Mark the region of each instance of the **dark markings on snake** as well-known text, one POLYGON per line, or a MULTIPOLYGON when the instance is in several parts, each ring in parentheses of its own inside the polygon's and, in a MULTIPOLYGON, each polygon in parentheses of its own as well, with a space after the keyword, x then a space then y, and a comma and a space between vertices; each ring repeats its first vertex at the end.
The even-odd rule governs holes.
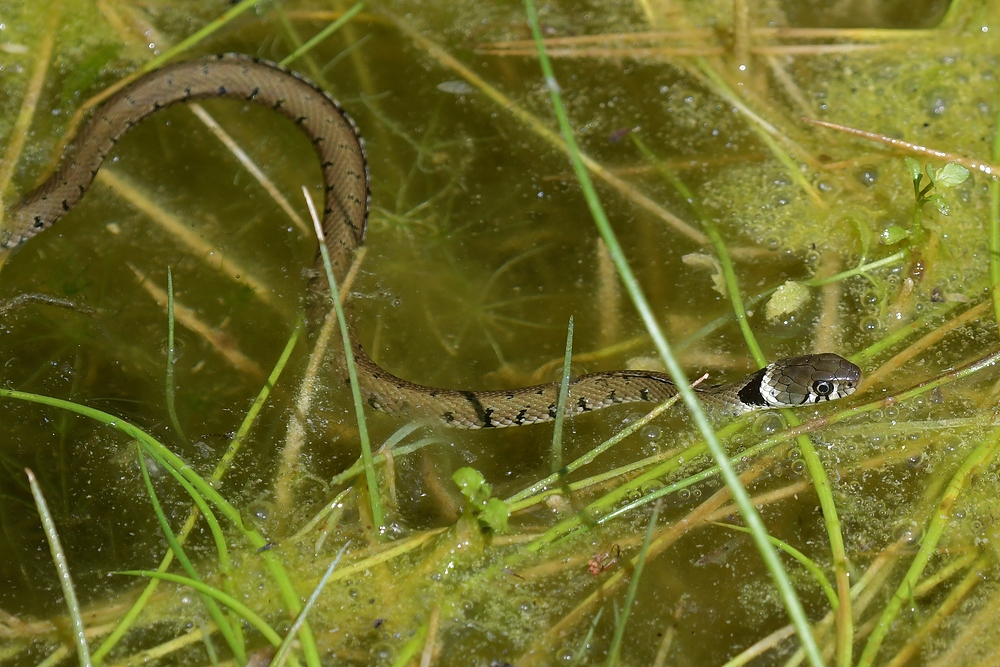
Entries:
POLYGON ((745 404, 752 406, 765 407, 769 405, 762 395, 760 388, 763 378, 767 371, 767 367, 759 370, 750 376, 749 381, 739 390, 738 395, 739 399, 745 404))
POLYGON ((467 391, 458 392, 463 396, 474 411, 476 415, 478 424, 489 425, 489 415, 486 414, 486 410, 478 397, 474 392, 467 391))

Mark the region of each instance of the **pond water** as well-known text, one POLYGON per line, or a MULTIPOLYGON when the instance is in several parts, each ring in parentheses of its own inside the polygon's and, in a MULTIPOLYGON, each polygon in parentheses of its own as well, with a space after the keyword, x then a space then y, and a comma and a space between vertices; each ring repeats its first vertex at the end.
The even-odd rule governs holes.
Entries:
MULTIPOLYGON (((755 368, 705 233, 717 229, 733 263, 752 332, 769 359, 828 349, 856 360, 871 380, 846 402, 796 412, 813 444, 786 438, 788 417, 772 412, 716 425, 773 537, 799 550, 831 581, 828 593, 809 569, 785 553, 783 561, 829 665, 877 656, 878 664, 989 664, 997 648, 994 618, 995 373, 987 367, 902 400, 864 408, 996 351, 990 287, 990 182, 981 171, 948 188, 937 171, 956 156, 994 162, 998 15, 990 3, 931 3, 907 14, 890 3, 763 3, 676 3, 548 3, 539 14, 571 121, 624 254, 684 367, 715 382, 738 379, 755 368), (802 122, 803 115, 927 146, 952 157, 915 157, 939 181, 915 213, 915 190, 903 152, 802 122), (852 658, 838 642, 829 598, 838 584, 830 531, 840 534, 853 597, 852 658), (811 447, 825 470, 840 525, 823 509, 810 475, 811 447), (788 280, 805 298, 770 318, 765 299, 788 280), (913 578, 900 613, 885 612, 913 578), (928 568, 912 569, 931 538, 928 568)), ((321 311, 305 299, 316 250, 300 188, 322 195, 316 155, 293 124, 249 103, 212 101, 161 111, 126 134, 80 205, 5 261, 1 285, 4 388, 70 400, 140 427, 209 479, 303 315, 309 323, 228 471, 210 484, 264 542, 253 542, 219 511, 229 564, 202 520, 185 547, 204 579, 244 602, 283 635, 292 623, 273 568, 281 567, 304 600, 348 539, 347 551, 308 618, 324 664, 418 664, 424 654, 440 665, 598 664, 606 661, 654 503, 608 515, 673 483, 681 488, 664 496, 624 633, 619 664, 722 665, 762 639, 768 643, 752 664, 794 664, 799 642, 751 537, 705 520, 742 525, 690 419, 677 407, 546 489, 520 494, 553 471, 552 424, 485 432, 419 424, 376 469, 387 518, 385 541, 375 535, 364 474, 343 475, 361 456, 354 407, 332 351, 315 353, 321 311), (487 532, 450 477, 465 465, 482 472, 494 498, 513 500, 508 530, 487 532), (209 115, 273 182, 287 209, 251 175, 205 122, 209 115), (177 323, 172 399, 167 398, 167 269, 172 275, 177 323)), ((655 347, 614 271, 565 153, 553 143, 554 116, 520 4, 404 3, 367 9, 289 67, 331 90, 365 136, 372 177, 372 210, 363 260, 349 290, 348 309, 358 338, 376 361, 401 378, 442 388, 503 389, 559 379, 569 317, 574 318, 574 373, 657 364, 655 347)), ((156 568, 168 550, 131 439, 108 424, 5 396, 0 451, 0 611, 0 657, 11 664, 36 664, 70 641, 59 582, 23 471, 32 468, 51 507, 96 648, 139 593, 136 581, 109 572, 156 568)), ((47 174, 80 105, 232 8, 229 2, 94 5, 65 1, 58 14, 13 1, 0 9, 1 190, 9 206, 47 174)), ((162 585, 108 661, 128 660, 173 641, 165 659, 184 665, 233 659, 201 600, 187 588, 162 585)), ((278 61, 343 13, 304 2, 250 9, 179 57, 234 51, 278 61)), ((621 406, 570 421, 563 435, 563 464, 583 455, 649 412, 644 406, 621 406)), ((190 498, 157 460, 145 459, 163 510, 176 531, 189 514, 190 498)), ((366 411, 373 447, 393 439, 409 418, 366 411)), ((241 622, 252 661, 270 656, 261 632, 241 622)))

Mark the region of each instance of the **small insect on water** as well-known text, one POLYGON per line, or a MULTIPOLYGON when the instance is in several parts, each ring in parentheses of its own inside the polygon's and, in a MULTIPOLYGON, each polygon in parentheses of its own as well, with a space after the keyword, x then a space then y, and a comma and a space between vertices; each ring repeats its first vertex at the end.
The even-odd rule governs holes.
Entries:
POLYGON ((614 544, 606 549, 602 548, 599 552, 595 553, 588 562, 588 569, 591 575, 596 576, 615 565, 618 561, 621 555, 621 550, 619 544, 614 544))

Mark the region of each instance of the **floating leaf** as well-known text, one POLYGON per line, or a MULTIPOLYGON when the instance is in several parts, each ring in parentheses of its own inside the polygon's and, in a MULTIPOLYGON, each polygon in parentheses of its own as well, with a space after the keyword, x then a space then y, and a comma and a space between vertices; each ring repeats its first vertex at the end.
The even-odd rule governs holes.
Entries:
POLYGON ((922 179, 922 171, 919 163, 914 159, 910 157, 905 157, 904 159, 906 166, 910 173, 911 177, 915 184, 919 184, 922 179))
POLYGON ((711 276, 713 284, 713 289, 725 297, 727 293, 721 265, 716 257, 702 253, 689 253, 682 256, 683 263, 689 266, 711 270, 711 276))
POLYGON ((768 319, 775 319, 800 309, 810 299, 810 291, 808 287, 801 283, 794 281, 787 281, 776 290, 765 306, 765 314, 768 319))

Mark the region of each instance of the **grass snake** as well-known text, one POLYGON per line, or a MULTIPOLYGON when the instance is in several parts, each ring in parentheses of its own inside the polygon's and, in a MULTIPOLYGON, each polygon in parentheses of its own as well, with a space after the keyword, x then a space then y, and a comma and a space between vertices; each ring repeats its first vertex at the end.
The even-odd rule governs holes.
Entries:
MULTIPOLYGON (((264 105, 288 118, 310 138, 321 164, 325 195, 323 227, 336 278, 343 280, 355 251, 364 240, 370 202, 369 175, 363 141, 355 124, 335 100, 298 75, 268 63, 235 53, 177 63, 144 75, 108 99, 91 116, 65 152, 56 172, 7 212, 4 228, 0 234, 0 249, 11 251, 64 216, 84 195, 113 146, 132 127, 159 109, 190 100, 225 97, 264 105)), ((388 412, 414 411, 438 417, 448 425, 467 428, 495 428, 544 422, 555 418, 559 386, 555 383, 500 391, 457 391, 422 386, 396 377, 377 365, 354 338, 353 347, 363 395, 371 407, 388 412)), ((861 369, 836 354, 826 353, 780 359, 737 382, 719 386, 697 388, 701 400, 716 410, 733 416, 752 410, 802 405, 840 398, 852 394, 861 378, 861 369)), ((573 415, 631 401, 662 402, 678 392, 666 373, 621 370, 586 374, 571 381, 567 415, 573 415)))

